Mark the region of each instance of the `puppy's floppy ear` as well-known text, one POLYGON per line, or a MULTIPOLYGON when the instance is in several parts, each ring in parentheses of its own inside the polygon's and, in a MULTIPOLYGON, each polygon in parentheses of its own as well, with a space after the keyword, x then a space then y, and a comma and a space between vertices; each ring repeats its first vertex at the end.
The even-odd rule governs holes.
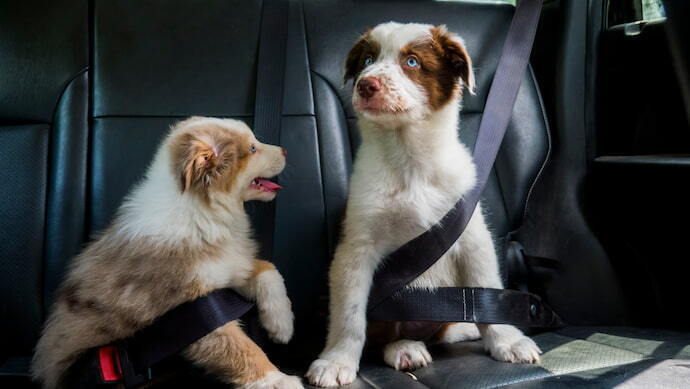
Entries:
POLYGON ((173 144, 173 160, 175 170, 179 177, 181 191, 184 192, 193 188, 198 189, 206 189, 210 185, 214 178, 218 177, 222 169, 233 162, 236 157, 232 147, 228 144, 219 142, 207 135, 191 133, 184 133, 179 135, 173 144))
POLYGON ((349 50, 345 64, 345 71, 343 81, 344 84, 350 79, 354 79, 359 73, 362 70, 363 66, 364 55, 371 50, 371 45, 368 40, 371 30, 369 30, 361 36, 359 38, 353 47, 349 50))
POLYGON ((438 43, 443 53, 444 58, 456 76, 461 78, 465 86, 471 94, 474 94, 475 86, 475 77, 472 65, 472 61, 463 43, 462 39, 447 31, 445 24, 432 28, 432 34, 434 41, 438 43))

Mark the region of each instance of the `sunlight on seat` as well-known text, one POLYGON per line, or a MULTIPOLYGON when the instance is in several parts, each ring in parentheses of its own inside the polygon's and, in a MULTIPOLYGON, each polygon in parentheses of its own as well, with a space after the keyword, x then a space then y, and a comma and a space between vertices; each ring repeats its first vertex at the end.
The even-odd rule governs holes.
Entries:
POLYGON ((546 350, 542 356, 540 366, 556 375, 572 373, 581 371, 597 369, 631 363, 639 361, 646 357, 642 354, 602 344, 580 339, 576 339, 556 334, 549 334, 547 340, 542 334, 539 344, 547 343, 556 344, 553 348, 544 347, 546 350))
POLYGON ((634 337, 628 337, 616 335, 600 333, 595 333, 587 337, 588 341, 600 344, 627 350, 644 355, 646 357, 653 356, 667 358, 690 358, 690 345, 673 344, 662 340, 657 340, 634 337))
POLYGON ((690 382, 690 361, 684 360, 663 360, 655 364, 630 377, 623 382, 614 387, 618 389, 649 388, 679 389, 688 387, 690 382))

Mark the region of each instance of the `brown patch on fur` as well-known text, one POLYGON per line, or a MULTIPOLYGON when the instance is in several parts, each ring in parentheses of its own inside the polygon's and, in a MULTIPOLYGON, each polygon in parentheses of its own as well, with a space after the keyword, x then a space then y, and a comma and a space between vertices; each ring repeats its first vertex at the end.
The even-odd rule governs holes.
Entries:
POLYGON ((367 329, 367 339, 372 346, 378 347, 382 347, 392 342, 403 339, 407 339, 427 341, 433 341, 441 330, 446 331, 446 324, 434 322, 369 322, 367 329))
POLYGON ((103 313, 106 309, 99 302, 92 298, 91 299, 87 293, 82 293, 79 284, 74 281, 63 286, 58 292, 58 299, 62 300, 70 311, 74 313, 103 313))
POLYGON ((432 336, 431 341, 433 343, 437 343, 441 342, 449 328, 451 326, 456 323, 450 322, 448 323, 443 323, 435 334, 432 336))
POLYGON ((384 346, 392 342, 402 339, 400 328, 401 322, 381 322, 373 321, 368 323, 367 328, 367 342, 372 346, 379 348, 384 346))
POLYGON ((270 372, 278 370, 270 361, 262 350, 247 336, 236 322, 230 322, 206 336, 186 349, 185 355, 199 365, 205 368, 210 372, 220 377, 223 381, 241 385, 256 381, 265 377, 270 372))
POLYGON ((256 277, 262 273, 266 271, 270 271, 276 269, 274 264, 270 262, 263 260, 255 260, 254 263, 254 267, 252 273, 252 277, 256 277))
POLYGON ((192 129, 177 135, 170 143, 173 173, 180 177, 180 188, 182 192, 190 191, 209 203, 211 191, 230 191, 234 185, 237 174, 245 168, 248 162, 250 142, 249 136, 232 132, 220 126, 211 124, 206 126, 192 129))
POLYGON ((475 86, 472 65, 472 61, 465 47, 453 38, 453 34, 449 34, 445 25, 441 25, 431 29, 433 41, 437 43, 443 50, 443 56, 457 76, 461 78, 468 89, 473 90, 475 86))
POLYGON ((428 95, 430 104, 433 110, 437 110, 441 108, 457 95, 462 93, 458 83, 460 77, 468 88, 473 89, 474 85, 471 60, 464 47, 452 38, 446 30, 445 26, 438 26, 431 29, 432 38, 410 43, 401 50, 400 65, 408 77, 424 88, 428 95), (413 68, 406 66, 405 62, 410 57, 414 57, 419 62, 419 66, 413 68))
POLYGON ((349 79, 355 79, 363 69, 365 59, 370 56, 375 60, 378 56, 380 52, 380 45, 376 42, 370 39, 370 34, 371 30, 369 30, 362 35, 351 49, 346 59, 344 80, 345 82, 349 79))
POLYGON ((75 312, 79 310, 80 301, 79 298, 79 285, 75 282, 66 282, 58 291, 58 300, 63 300, 69 310, 75 312))

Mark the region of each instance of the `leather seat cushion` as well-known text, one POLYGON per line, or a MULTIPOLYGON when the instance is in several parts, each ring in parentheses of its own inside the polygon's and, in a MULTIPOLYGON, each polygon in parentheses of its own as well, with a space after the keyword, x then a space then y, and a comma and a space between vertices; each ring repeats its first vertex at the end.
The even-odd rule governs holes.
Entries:
POLYGON ((513 364, 497 362, 484 352, 481 341, 433 346, 431 352, 434 362, 429 367, 413 371, 416 382, 410 375, 395 371, 380 363, 367 363, 362 366, 358 381, 352 388, 487 388, 506 387, 527 388, 546 387, 550 388, 571 387, 611 387, 619 384, 636 385, 646 382, 652 382, 654 387, 674 387, 685 380, 690 383, 690 334, 665 330, 612 327, 570 327, 558 331, 539 334, 533 337, 544 352, 540 365, 513 364))
MULTIPOLYGON (((346 389, 388 388, 392 389, 499 388, 563 388, 612 387, 618 385, 622 387, 645 387, 681 388, 684 382, 690 382, 690 333, 656 329, 646 329, 623 327, 568 327, 557 331, 541 333, 533 337, 543 351, 541 362, 537 365, 514 364, 498 362, 484 352, 481 341, 432 346, 430 350, 435 361, 426 368, 413 371, 412 375, 396 371, 378 361, 363 361, 358 379, 346 389)), ((159 387, 172 388, 226 388, 198 371, 190 370, 159 387)), ((288 373, 302 375, 310 360, 291 360, 280 367, 288 373)), ((31 387, 26 380, 15 378, 13 388, 31 387)))

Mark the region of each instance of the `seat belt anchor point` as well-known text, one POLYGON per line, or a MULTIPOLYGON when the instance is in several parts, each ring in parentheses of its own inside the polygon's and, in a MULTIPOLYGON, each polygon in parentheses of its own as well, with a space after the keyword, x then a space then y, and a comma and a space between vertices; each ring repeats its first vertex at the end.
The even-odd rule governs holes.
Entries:
POLYGON ((122 374, 122 382, 127 389, 139 387, 148 383, 153 379, 152 371, 151 367, 147 367, 142 373, 137 372, 127 352, 126 347, 118 346, 119 358, 122 374))

